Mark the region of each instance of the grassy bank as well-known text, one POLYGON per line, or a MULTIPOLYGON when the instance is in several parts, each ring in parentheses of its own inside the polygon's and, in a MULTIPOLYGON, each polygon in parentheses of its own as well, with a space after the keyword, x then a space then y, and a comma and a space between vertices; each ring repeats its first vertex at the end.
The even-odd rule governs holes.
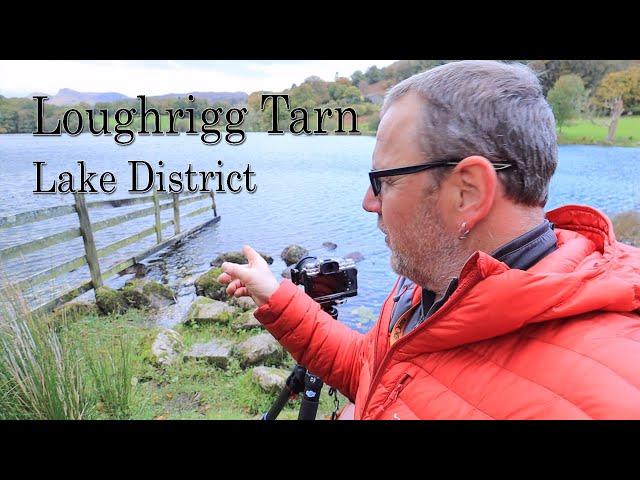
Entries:
MULTIPOLYGON (((93 304, 75 311, 35 318, 25 313, 25 305, 19 294, 7 299, 0 299, 0 419, 254 419, 268 410, 279 392, 265 393, 253 380, 251 367, 243 369, 237 359, 232 359, 225 370, 203 360, 179 360, 168 366, 162 366, 155 362, 150 347, 159 330, 148 310, 132 308, 121 314, 101 315, 93 304)), ((215 338, 239 343, 262 331, 259 326, 248 330, 234 330, 233 318, 227 318, 227 323, 181 324, 174 329, 181 335, 185 351, 195 344, 207 342, 215 338)), ((614 231, 619 241, 640 247, 640 212, 623 212, 613 218, 614 231)), ((334 406, 326 386, 322 389, 318 419, 328 418, 334 406)), ((297 419, 300 402, 290 402, 280 415, 279 419, 297 419)), ((295 363, 288 354, 283 367, 288 373, 295 363)), ((340 395, 340 405, 346 405, 346 399, 340 395)))
MULTIPOLYGON (((243 370, 235 359, 225 370, 200 360, 180 361, 171 366, 161 367, 151 362, 149 354, 150 346, 158 330, 149 320, 150 316, 146 310, 131 309, 123 314, 103 316, 94 311, 75 317, 56 318, 54 329, 40 328, 26 322, 30 335, 40 347, 34 354, 32 347, 10 350, 23 352, 27 349, 34 358, 31 364, 46 365, 44 376, 49 378, 45 391, 32 392, 33 401, 29 400, 8 374, 6 367, 6 350, 0 353, 0 398, 0 419, 75 419, 252 419, 268 410, 277 395, 263 392, 251 378, 252 367, 243 370), (51 346, 53 336, 64 355, 55 355, 51 346), (57 394, 60 386, 67 386, 70 394, 61 396, 57 394), (77 368, 66 376, 57 375, 51 371, 64 371, 77 368), (54 404, 55 408, 38 408, 42 403, 54 404)), ((235 332, 228 325, 214 325, 177 326, 187 349, 195 343, 208 341, 214 337, 242 341, 260 330, 235 332)), ((318 419, 327 417, 333 409, 333 401, 326 386, 322 391, 318 419)), ((278 419, 297 419, 300 401, 291 403, 279 415, 278 419)), ((284 367, 289 371, 295 363, 289 356, 284 367)), ((42 327, 53 318, 34 319, 42 327)), ((31 369, 26 376, 38 378, 38 373, 31 369)), ((345 398, 341 397, 341 405, 345 404, 345 398)), ((5 341, 16 341, 5 336, 5 341)))
MULTIPOLYGON (((588 144, 611 145, 605 141, 607 135, 610 118, 596 118, 591 121, 584 119, 571 121, 560 130, 558 132, 558 140, 560 144, 588 144)), ((640 146, 640 116, 625 116, 620 118, 613 145, 624 146, 640 146)))

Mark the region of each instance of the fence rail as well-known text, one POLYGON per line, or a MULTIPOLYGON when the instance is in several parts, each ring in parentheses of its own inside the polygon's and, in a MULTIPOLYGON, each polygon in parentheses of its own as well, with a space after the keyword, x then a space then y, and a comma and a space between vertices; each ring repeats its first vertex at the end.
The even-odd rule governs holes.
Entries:
POLYGON ((34 312, 46 311, 87 291, 101 286, 105 280, 162 249, 175 243, 208 225, 220 221, 213 192, 195 195, 180 199, 178 194, 166 194, 154 190, 152 195, 144 197, 86 202, 84 194, 74 194, 75 204, 41 209, 0 218, 0 230, 76 213, 80 226, 0 250, 0 258, 6 260, 30 253, 81 237, 84 245, 84 255, 38 272, 20 281, 13 284, 13 288, 23 289, 46 281, 85 265, 89 267, 91 280, 80 285, 35 308, 34 312), (154 215, 154 225, 99 249, 95 247, 94 232, 150 215, 154 215), (102 273, 99 259, 153 234, 156 234, 156 244, 135 256, 122 261, 102 273), (180 207, 192 203, 209 199, 212 203, 185 214, 184 218, 196 216, 213 209, 213 218, 209 219, 185 232, 181 232, 180 207), (89 216, 89 209, 106 208, 116 208, 141 204, 151 203, 152 206, 121 215, 98 222, 92 223, 89 216), (173 208, 173 219, 161 223, 161 211, 173 208), (173 235, 163 240, 162 231, 170 225, 174 227, 173 235), (167 199, 171 201, 164 203, 160 202, 167 199))

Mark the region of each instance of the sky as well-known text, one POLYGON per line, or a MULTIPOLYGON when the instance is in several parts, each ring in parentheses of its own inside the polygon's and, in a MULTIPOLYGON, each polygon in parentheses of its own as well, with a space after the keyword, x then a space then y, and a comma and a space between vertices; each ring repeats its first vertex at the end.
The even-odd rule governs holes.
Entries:
POLYGON ((280 91, 291 87, 292 83, 300 84, 308 77, 314 75, 331 82, 337 74, 348 78, 357 70, 365 71, 372 65, 382 68, 395 60, 230 60, 206 61, 202 60, 128 61, 102 60, 98 61, 66 60, 0 60, 0 95, 7 97, 26 97, 36 92, 55 95, 61 87, 84 92, 115 92, 134 97, 140 94, 151 95, 197 91, 231 92, 240 91, 249 93, 261 90, 280 91))

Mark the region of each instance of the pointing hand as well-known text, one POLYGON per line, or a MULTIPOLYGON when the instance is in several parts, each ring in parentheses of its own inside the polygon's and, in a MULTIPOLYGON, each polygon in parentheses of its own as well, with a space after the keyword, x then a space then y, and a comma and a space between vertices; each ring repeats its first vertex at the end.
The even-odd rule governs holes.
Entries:
POLYGON ((242 265, 230 262, 224 262, 221 266, 223 273, 217 279, 219 283, 228 284, 226 291, 228 295, 237 297, 250 296, 259 307, 268 302, 269 297, 278 289, 279 283, 269 268, 267 263, 261 255, 248 245, 243 246, 243 253, 248 261, 248 265, 242 265))

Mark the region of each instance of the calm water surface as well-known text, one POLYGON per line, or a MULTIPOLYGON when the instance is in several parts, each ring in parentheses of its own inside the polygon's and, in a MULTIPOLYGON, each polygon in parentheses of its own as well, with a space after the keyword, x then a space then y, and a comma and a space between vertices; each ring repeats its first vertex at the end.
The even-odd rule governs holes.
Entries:
MULTIPOLYGON (((256 193, 218 194, 216 200, 221 222, 206 228, 176 249, 150 258, 151 276, 176 287, 185 305, 193 296, 193 286, 184 286, 184 280, 207 270, 210 261, 221 252, 240 249, 244 242, 273 256, 275 261, 271 268, 278 278, 285 267, 279 256, 283 248, 292 243, 303 245, 317 256, 343 256, 351 252, 361 252, 365 259, 358 264, 359 295, 340 307, 340 320, 363 331, 372 325, 354 311, 364 306, 376 313, 396 278, 389 266, 389 253, 382 234, 376 229, 376 216, 361 209, 361 201, 368 184, 367 174, 375 141, 373 137, 338 137, 272 136, 261 133, 248 133, 245 143, 239 146, 204 146, 197 137, 138 137, 131 146, 117 146, 112 138, 91 136, 38 138, 28 135, 0 135, 0 216, 52 206, 73 203, 72 195, 38 195, 30 193, 35 187, 35 161, 47 161, 44 176, 46 186, 63 170, 77 171, 76 161, 83 159, 93 172, 113 171, 118 179, 118 189, 113 195, 95 195, 87 200, 126 198, 131 179, 129 160, 146 160, 155 166, 160 159, 166 164, 162 171, 184 171, 190 162, 196 170, 218 170, 217 161, 223 160, 223 172, 234 170, 244 171, 248 163, 257 174, 251 178, 258 187, 256 193), (337 249, 331 253, 321 246, 326 241, 337 243, 337 249)), ((640 149, 590 146, 561 146, 558 168, 551 185, 548 207, 553 208, 568 203, 589 204, 611 215, 621 211, 640 208, 640 149)), ((13 280, 19 280, 49 267, 83 254, 81 238, 3 263, 4 272, 13 280)), ((0 249, 76 226, 77 218, 68 216, 0 231, 0 249)), ((98 249, 153 225, 153 215, 95 233, 98 249)), ((30 300, 36 303, 52 293, 88 278, 88 269, 84 267, 54 281, 44 283, 30 292, 30 300)), ((101 261, 102 270, 153 245, 156 239, 153 235, 101 261)), ((125 208, 89 210, 93 222, 142 208, 138 206, 125 208)), ((183 221, 183 231, 211 217, 209 212, 183 221)), ((207 204, 205 200, 184 207, 185 214, 207 204)), ((162 212, 163 222, 173 217, 171 209, 162 212)), ((108 284, 116 287, 124 281, 125 277, 112 280, 108 284)), ((163 234, 170 236, 173 230, 170 226, 163 234)))

